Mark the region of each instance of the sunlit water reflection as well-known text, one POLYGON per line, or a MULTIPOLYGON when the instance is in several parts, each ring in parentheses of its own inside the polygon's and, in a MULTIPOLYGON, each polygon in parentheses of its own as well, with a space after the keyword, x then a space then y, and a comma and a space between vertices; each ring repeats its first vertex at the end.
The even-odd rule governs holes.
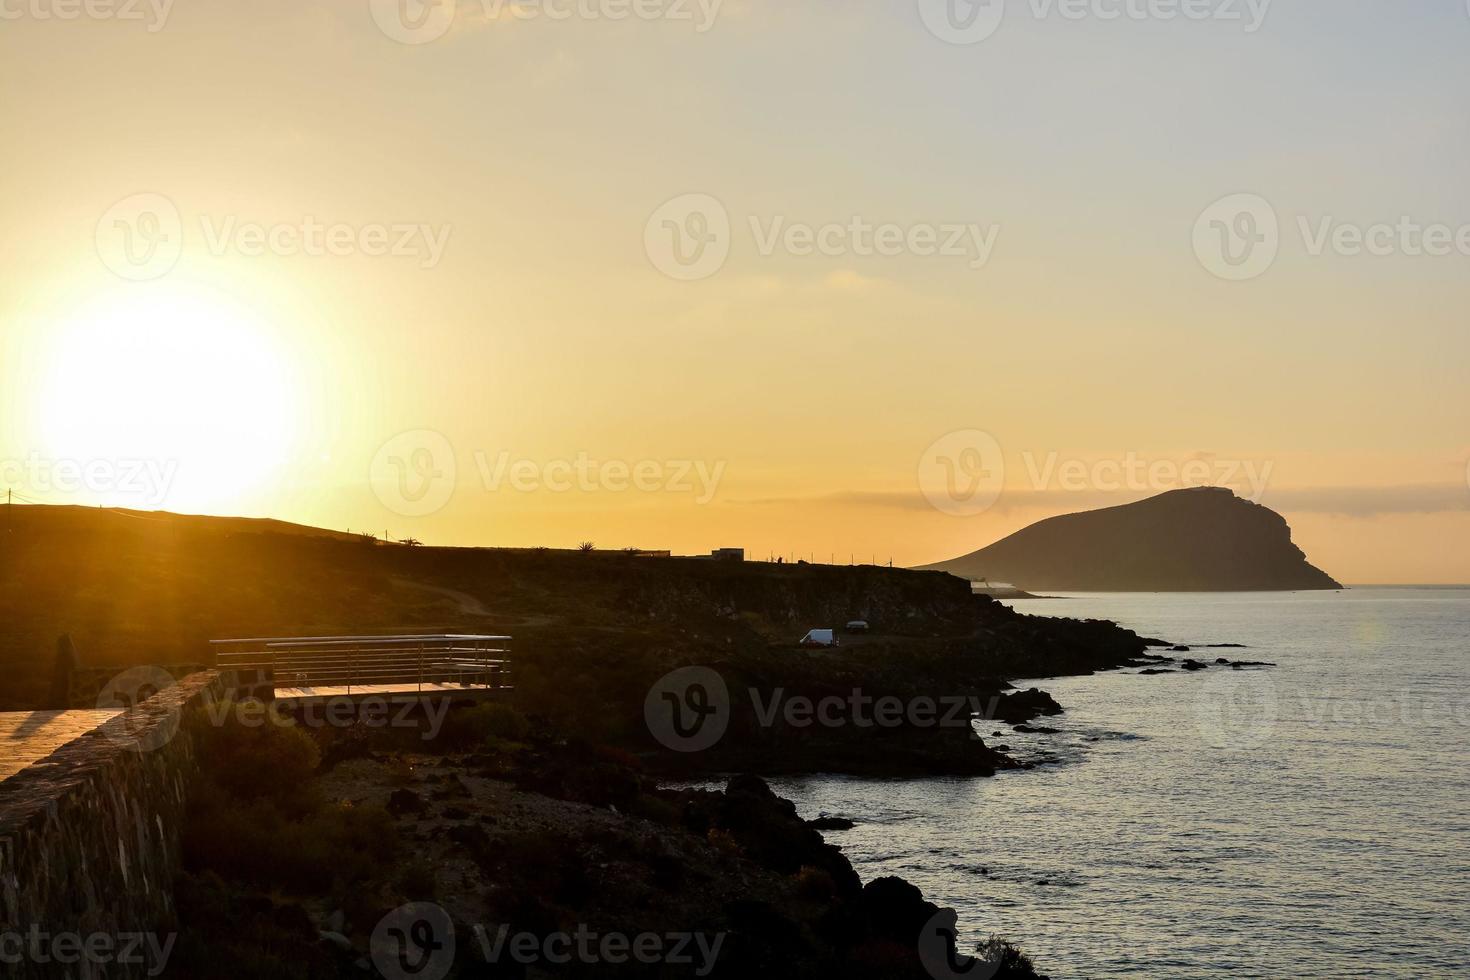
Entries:
POLYGON ((985 736, 1043 764, 1034 770, 984 779, 878 781, 828 777, 772 780, 776 791, 796 801, 803 816, 840 815, 859 821, 855 829, 826 835, 844 848, 864 879, 896 873, 921 886, 929 899, 957 908, 967 934, 1003 934, 1027 949, 1053 978, 1465 976, 1470 969, 1470 590, 1358 590, 1346 593, 1250 595, 1093 595, 1012 603, 1027 614, 1111 618, 1141 632, 1189 644, 1244 643, 1248 650, 1195 650, 1191 656, 1275 661, 1275 670, 1142 676, 1118 673, 1036 682, 1065 705, 1067 714, 1044 723, 1063 730, 1059 735, 1016 735, 1008 725, 986 725, 985 736))

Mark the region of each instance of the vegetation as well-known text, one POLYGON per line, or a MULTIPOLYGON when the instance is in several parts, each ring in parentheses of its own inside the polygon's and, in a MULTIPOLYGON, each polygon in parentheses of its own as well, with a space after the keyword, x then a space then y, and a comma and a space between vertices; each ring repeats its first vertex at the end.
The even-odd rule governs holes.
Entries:
MULTIPOLYGON (((937 912, 912 885, 890 878, 863 887, 845 858, 757 778, 739 777, 722 793, 662 790, 625 751, 557 737, 505 704, 454 709, 440 737, 426 744, 419 733, 360 727, 308 729, 280 713, 231 704, 198 723, 201 775, 192 791, 179 881, 180 942, 170 969, 201 980, 357 976, 369 933, 387 912, 409 901, 438 901, 465 930, 471 922, 505 923, 514 929, 543 935, 585 921, 604 931, 700 931, 728 935, 713 977, 839 975, 876 980, 926 980, 915 953, 919 925, 937 912), (385 805, 346 802, 345 798, 386 800, 385 805)), ((997 941, 992 946, 1006 965, 998 977, 1036 977, 1025 957, 997 941)), ((648 974, 572 964, 566 976, 644 976, 648 974)), ((452 976, 500 976, 462 959, 452 976)), ((471 957, 474 946, 467 931, 460 944, 471 957)), ((690 976, 676 969, 658 976, 690 976)))

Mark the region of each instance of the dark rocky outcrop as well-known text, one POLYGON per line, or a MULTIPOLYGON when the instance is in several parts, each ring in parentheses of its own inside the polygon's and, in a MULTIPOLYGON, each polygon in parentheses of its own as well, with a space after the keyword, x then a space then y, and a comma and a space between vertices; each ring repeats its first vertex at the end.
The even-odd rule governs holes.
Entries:
POLYGON ((1310 564, 1303 552, 1292 543, 1291 530, 1284 518, 1267 508, 1239 498, 1228 489, 1211 487, 1174 491, 1128 505, 1052 518, 1032 525, 982 550, 928 567, 968 578, 1011 582, 1023 589, 1062 591, 1136 591, 1153 592, 1331 590, 1342 586, 1328 575, 1310 564))

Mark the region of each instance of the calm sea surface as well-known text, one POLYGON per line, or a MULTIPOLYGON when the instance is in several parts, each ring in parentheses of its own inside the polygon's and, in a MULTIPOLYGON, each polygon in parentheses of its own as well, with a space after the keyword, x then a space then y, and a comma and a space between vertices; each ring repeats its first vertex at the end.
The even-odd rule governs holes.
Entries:
POLYGON ((771 782, 808 817, 831 813, 860 821, 854 830, 826 835, 844 848, 865 880, 890 873, 912 880, 934 901, 957 908, 966 936, 1005 935, 1027 950, 1053 978, 1376 977, 1470 977, 1470 590, 1362 589, 1340 594, 1082 595, 1011 603, 1026 614, 1110 618, 1142 633, 1188 644, 1244 643, 1249 650, 1194 650, 1193 657, 1275 661, 1275 670, 1143 676, 1119 673, 1037 682, 1067 708, 1065 715, 1042 723, 1065 730, 1052 736, 1014 735, 1008 725, 987 724, 984 735, 1042 766, 987 779, 875 781, 819 776, 771 782))

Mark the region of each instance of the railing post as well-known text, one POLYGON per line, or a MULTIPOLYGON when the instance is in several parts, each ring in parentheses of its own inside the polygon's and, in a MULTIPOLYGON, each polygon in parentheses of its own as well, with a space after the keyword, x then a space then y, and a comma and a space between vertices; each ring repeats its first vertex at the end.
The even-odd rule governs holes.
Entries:
POLYGON ((421 642, 418 647, 417 666, 417 688, 419 693, 422 694, 423 684, 423 662, 424 644, 421 642))

